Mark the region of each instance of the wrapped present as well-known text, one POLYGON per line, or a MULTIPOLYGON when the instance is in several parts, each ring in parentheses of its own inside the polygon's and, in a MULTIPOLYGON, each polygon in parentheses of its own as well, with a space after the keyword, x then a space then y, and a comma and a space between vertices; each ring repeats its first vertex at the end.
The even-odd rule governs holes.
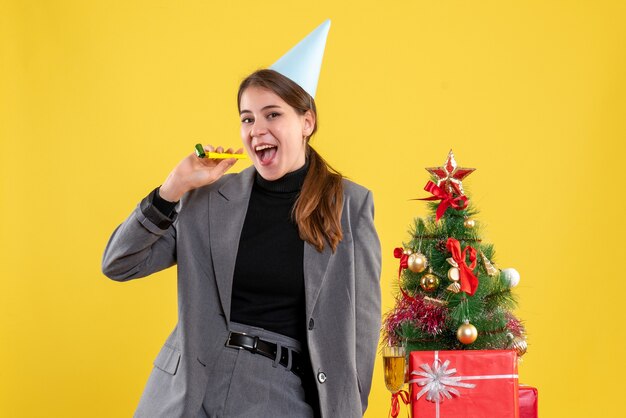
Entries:
POLYGON ((410 401, 413 417, 420 418, 447 418, 451 417, 486 418, 519 418, 518 392, 517 353, 512 350, 456 350, 454 351, 414 351, 410 353, 409 364, 409 380, 411 395, 410 401))
POLYGON ((538 418, 538 392, 536 388, 530 386, 524 385, 519 385, 519 418, 538 418))

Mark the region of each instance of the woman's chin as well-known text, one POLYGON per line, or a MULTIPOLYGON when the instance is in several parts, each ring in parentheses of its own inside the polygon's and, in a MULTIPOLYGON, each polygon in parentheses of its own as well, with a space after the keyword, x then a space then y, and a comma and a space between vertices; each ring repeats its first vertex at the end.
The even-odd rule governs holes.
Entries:
POLYGON ((278 167, 274 166, 267 166, 259 164, 255 164, 255 167, 260 176, 264 179, 268 181, 272 181, 277 180, 282 177, 285 173, 282 172, 278 167))

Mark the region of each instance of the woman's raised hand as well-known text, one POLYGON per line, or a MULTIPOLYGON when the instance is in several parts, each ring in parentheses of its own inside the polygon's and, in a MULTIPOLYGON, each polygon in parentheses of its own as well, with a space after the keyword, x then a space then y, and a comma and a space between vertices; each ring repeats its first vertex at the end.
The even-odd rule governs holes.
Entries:
MULTIPOLYGON (((211 184, 223 176, 227 170, 233 166, 237 160, 233 158, 219 160, 207 158, 199 158, 194 152, 183 159, 171 172, 159 190, 159 194, 163 199, 173 202, 178 201, 187 192, 194 189, 211 184)), ((208 152, 214 152, 223 153, 224 149, 220 145, 216 148, 210 145, 205 145, 204 150, 208 152)), ((233 153, 232 147, 225 152, 228 153, 233 153)), ((243 149, 239 149, 235 153, 242 153, 243 149)))

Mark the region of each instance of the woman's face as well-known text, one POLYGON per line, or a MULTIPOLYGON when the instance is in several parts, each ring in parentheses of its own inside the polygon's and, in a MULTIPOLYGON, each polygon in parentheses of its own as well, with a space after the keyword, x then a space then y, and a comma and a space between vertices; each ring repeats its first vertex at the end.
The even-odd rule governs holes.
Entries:
POLYGON ((271 181, 279 179, 286 174, 302 167, 305 162, 306 139, 313 131, 315 119, 311 110, 302 115, 272 91, 261 87, 252 86, 243 91, 240 102, 241 135, 244 146, 256 169, 263 178, 271 181))

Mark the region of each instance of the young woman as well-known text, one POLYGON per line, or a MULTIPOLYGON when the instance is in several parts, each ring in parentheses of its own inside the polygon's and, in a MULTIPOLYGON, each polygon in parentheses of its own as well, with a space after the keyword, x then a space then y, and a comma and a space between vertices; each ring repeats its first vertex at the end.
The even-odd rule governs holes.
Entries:
MULTIPOLYGON (((200 159, 193 153, 181 161, 161 186, 150 193, 124 223, 116 229, 104 253, 103 272, 112 279, 122 281, 142 277, 176 264, 178 269, 179 321, 158 355, 136 413, 137 417, 361 417, 366 409, 380 327, 380 244, 374 227, 372 193, 335 173, 308 143, 318 126, 314 99, 295 82, 273 70, 259 70, 242 81, 238 96, 242 142, 254 165, 238 174, 224 174, 237 160, 200 159)), ((207 146, 205 150, 223 152, 222 147, 207 146)))

